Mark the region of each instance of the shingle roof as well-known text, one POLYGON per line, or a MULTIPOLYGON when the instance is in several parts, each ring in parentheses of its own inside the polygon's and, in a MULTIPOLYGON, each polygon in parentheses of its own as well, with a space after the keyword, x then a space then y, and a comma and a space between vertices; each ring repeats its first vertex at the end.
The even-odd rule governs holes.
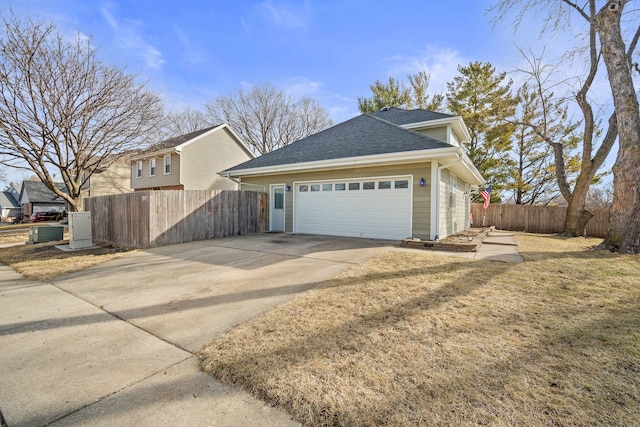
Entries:
POLYGON ((372 115, 363 114, 279 149, 243 163, 225 171, 230 171, 290 164, 381 154, 451 147, 447 144, 413 131, 407 130, 387 121, 378 118, 372 115))
POLYGON ((186 134, 178 136, 162 141, 151 146, 147 149, 141 153, 147 153, 164 150, 169 148, 173 148, 178 146, 209 131, 219 126, 218 125, 210 127, 186 134))
POLYGON ((2 191, 4 192, 0 192, 0 207, 7 208, 13 207, 14 208, 18 208, 20 207, 19 203, 15 200, 14 196, 8 191, 2 191))
POLYGON ((447 118, 451 118, 456 117, 451 115, 422 109, 406 110, 393 107, 386 107, 383 109, 373 113, 371 115, 398 125, 404 125, 412 123, 417 123, 447 118))
MULTIPOLYGON (((63 199, 59 197, 45 186, 41 181, 24 181, 21 192, 21 196, 26 190, 28 199, 30 203, 62 202, 63 202, 63 199)), ((66 186, 62 183, 56 183, 56 186, 62 191, 66 193, 67 191, 66 186)))

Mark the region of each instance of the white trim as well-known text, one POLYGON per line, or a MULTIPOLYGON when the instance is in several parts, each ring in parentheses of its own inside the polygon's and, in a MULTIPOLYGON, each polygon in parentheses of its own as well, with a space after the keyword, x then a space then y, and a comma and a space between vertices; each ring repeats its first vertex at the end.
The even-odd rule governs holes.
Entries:
POLYGON ((438 234, 439 222, 439 179, 440 171, 437 160, 433 160, 431 163, 431 185, 430 228, 430 240, 434 241, 438 234))
POLYGON ((180 153, 184 147, 189 145, 222 129, 227 129, 231 135, 235 140, 236 144, 252 158, 256 157, 237 134, 226 124, 222 124, 213 128, 208 131, 201 134, 174 147, 156 151, 141 154, 131 157, 130 160, 147 159, 152 157, 161 156, 168 153, 180 153))
POLYGON ((170 175, 172 172, 172 158, 171 154, 165 154, 163 158, 163 171, 164 175, 170 175), (169 167, 169 172, 167 172, 167 166, 170 166, 169 167), (168 165, 166 161, 168 157, 169 161, 168 165))
MULTIPOLYGON (((305 184, 330 182, 335 183, 343 183, 366 181, 393 180, 399 180, 406 179, 410 182, 408 184, 409 194, 409 227, 407 237, 413 235, 413 218, 414 196, 414 175, 386 175, 384 176, 374 176, 360 177, 340 178, 338 177, 330 179, 314 180, 306 180, 294 181, 292 184, 293 199, 292 208, 292 231, 295 235, 297 231, 296 217, 296 197, 298 185, 305 184)), ((352 191, 364 191, 361 189, 359 190, 349 190, 352 191)), ((285 206, 285 215, 286 213, 286 204, 285 206)))
POLYGON ((463 120, 460 116, 455 116, 453 117, 443 118, 434 120, 412 123, 401 125, 400 127, 413 130, 416 129, 423 129, 436 127, 441 126, 447 124, 452 125, 454 129, 462 138, 461 143, 470 141, 471 137, 465 124, 463 120))
POLYGON ((219 173, 224 175, 228 173, 232 176, 241 176, 291 173, 301 171, 305 171, 350 168, 357 166, 371 166, 381 164, 387 165, 413 163, 418 163, 436 158, 450 157, 452 159, 457 159, 462 155, 466 156, 459 147, 452 147, 391 153, 324 160, 290 164, 286 164, 246 169, 234 170, 219 173))
POLYGON ((155 157, 149 159, 149 177, 155 177, 157 173, 157 162, 155 157), (153 172, 152 173, 152 169, 153 167, 153 172), (152 165, 153 162, 153 166, 152 165))
POLYGON ((272 211, 275 207, 275 201, 273 197, 273 187, 282 187, 283 189, 283 232, 286 232, 286 192, 287 194, 286 187, 286 183, 279 183, 277 184, 270 184, 269 187, 269 231, 273 231, 273 218, 272 211))

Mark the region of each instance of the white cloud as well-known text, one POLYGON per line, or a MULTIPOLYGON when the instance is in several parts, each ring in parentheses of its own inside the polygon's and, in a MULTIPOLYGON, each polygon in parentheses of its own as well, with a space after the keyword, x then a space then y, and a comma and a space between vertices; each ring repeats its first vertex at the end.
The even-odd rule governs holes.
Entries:
POLYGON ((314 94, 316 94, 323 85, 323 83, 319 81, 315 81, 308 78, 300 76, 296 76, 288 79, 282 82, 280 86, 282 87, 283 91, 289 94, 295 98, 306 97, 310 97, 314 94))
POLYGON ((414 74, 421 71, 426 71, 430 76, 430 80, 429 91, 435 93, 444 93, 446 90, 446 83, 451 81, 457 74, 457 67, 461 64, 465 64, 469 61, 461 57, 459 52, 453 49, 433 46, 428 46, 425 50, 413 55, 400 54, 386 59, 391 65, 387 74, 401 80, 405 80, 407 75, 414 74))
POLYGON ((303 28, 307 26, 309 15, 309 6, 307 2, 305 2, 301 5, 297 4, 291 4, 287 6, 283 5, 276 5, 272 0, 266 0, 258 5, 258 11, 264 18, 278 28, 289 29, 303 28))
POLYGON ((106 7, 102 7, 101 12, 105 20, 109 26, 115 33, 115 42, 124 49, 131 52, 144 62, 147 67, 155 70, 159 70, 165 62, 162 57, 162 53, 150 43, 145 40, 140 31, 141 24, 139 21, 125 20, 122 26, 114 15, 106 7))

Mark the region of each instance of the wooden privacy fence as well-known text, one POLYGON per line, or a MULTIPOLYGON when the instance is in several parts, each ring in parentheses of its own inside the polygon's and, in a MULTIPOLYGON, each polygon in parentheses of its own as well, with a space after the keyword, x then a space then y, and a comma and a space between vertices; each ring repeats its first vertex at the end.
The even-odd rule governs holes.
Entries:
MULTIPOLYGON (((498 229, 516 231, 522 231, 534 233, 562 233, 566 212, 566 207, 558 206, 541 206, 506 204, 491 204, 485 212, 481 203, 472 203, 471 208, 475 227, 483 226, 483 215, 485 215, 485 227, 494 226, 498 229)), ((594 215, 587 225, 585 235, 593 237, 605 237, 608 225, 609 209, 590 209, 594 215)))
POLYGON ((147 248, 231 236, 265 232, 267 228, 267 193, 249 191, 168 190, 166 191, 149 191, 96 197, 84 199, 84 209, 92 214, 92 237, 94 241, 106 242, 128 247, 147 248))

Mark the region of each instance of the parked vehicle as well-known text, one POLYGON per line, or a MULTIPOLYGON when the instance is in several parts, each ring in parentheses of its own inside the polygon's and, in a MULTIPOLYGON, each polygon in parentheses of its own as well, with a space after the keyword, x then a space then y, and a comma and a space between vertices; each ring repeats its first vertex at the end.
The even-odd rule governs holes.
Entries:
POLYGON ((31 218, 31 222, 56 221, 61 219, 65 216, 63 212, 53 211, 40 211, 32 214, 31 218))

